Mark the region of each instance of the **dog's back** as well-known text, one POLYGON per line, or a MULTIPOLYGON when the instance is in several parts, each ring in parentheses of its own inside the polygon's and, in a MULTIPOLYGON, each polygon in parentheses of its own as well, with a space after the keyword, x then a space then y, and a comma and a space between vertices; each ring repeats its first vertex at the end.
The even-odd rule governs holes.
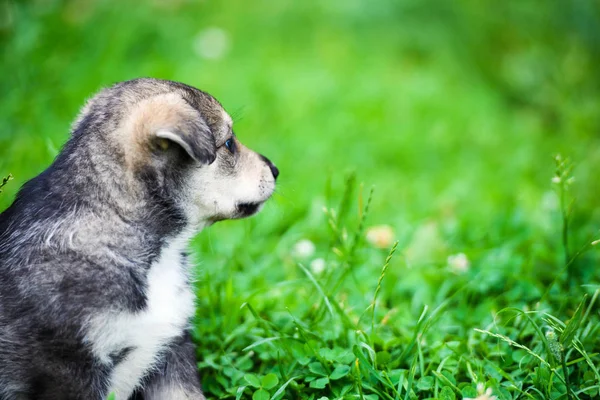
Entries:
POLYGON ((108 371, 102 371, 101 366, 95 365, 92 353, 82 344, 80 331, 85 303, 78 303, 81 299, 71 298, 67 266, 77 265, 85 269, 85 255, 55 244, 68 240, 67 231, 59 226, 65 219, 70 202, 63 196, 57 196, 51 185, 56 177, 51 168, 25 185, 12 205, 0 215, 0 399, 40 398, 53 399, 79 398, 79 388, 83 383, 100 394, 105 388, 108 371))
POLYGON ((149 210, 142 210, 145 202, 139 200, 138 207, 130 206, 132 199, 124 199, 123 204, 118 204, 118 196, 126 180, 119 164, 109 159, 103 164, 94 164, 90 158, 98 155, 91 155, 90 137, 74 134, 52 165, 23 186, 12 205, 0 215, 0 400, 25 399, 87 399, 105 397, 109 388, 110 374, 121 354, 110 354, 110 363, 99 360, 88 340, 86 328, 94 316, 105 312, 137 311, 145 305, 144 281, 147 269, 159 253, 163 236, 169 229, 169 222, 145 217, 149 210), (127 213, 122 210, 132 207, 137 209, 127 213))

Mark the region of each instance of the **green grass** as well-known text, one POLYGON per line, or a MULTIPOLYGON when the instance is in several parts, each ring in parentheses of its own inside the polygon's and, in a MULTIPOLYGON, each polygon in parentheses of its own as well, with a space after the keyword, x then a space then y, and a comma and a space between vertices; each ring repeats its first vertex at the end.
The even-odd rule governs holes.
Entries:
POLYGON ((0 176, 15 176, 1 188, 0 209, 7 207, 21 184, 47 167, 68 135, 69 126, 82 102, 101 86, 140 76, 167 78, 192 84, 214 94, 234 116, 236 132, 244 143, 270 157, 282 171, 277 194, 260 215, 248 220, 221 223, 200 234, 192 245, 198 261, 198 308, 194 330, 205 391, 210 398, 396 399, 477 397, 478 384, 502 399, 551 398, 595 398, 600 396, 599 253, 591 243, 600 238, 598 205, 600 152, 600 47, 600 11, 594 2, 467 2, 413 1, 199 2, 185 1, 136 3, 107 1, 0 2, 0 45, 3 53, 0 107, 0 176), (201 34, 210 26, 224 30, 230 47, 220 58, 209 59, 198 50, 201 34), (375 245, 366 239, 368 231, 383 224, 394 232, 375 245), (299 241, 314 243, 314 252, 300 250, 299 241))

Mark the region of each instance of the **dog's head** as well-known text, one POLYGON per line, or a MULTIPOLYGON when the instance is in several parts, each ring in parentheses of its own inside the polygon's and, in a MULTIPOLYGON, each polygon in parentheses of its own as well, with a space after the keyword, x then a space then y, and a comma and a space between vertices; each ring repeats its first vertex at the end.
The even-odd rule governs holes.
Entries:
POLYGON ((101 138, 101 146, 116 155, 133 187, 140 182, 158 202, 173 202, 185 213, 190 222, 198 224, 249 216, 257 212, 274 191, 279 171, 269 159, 245 147, 234 134, 231 118, 216 99, 206 93, 192 87, 174 82, 151 79, 139 79, 118 84, 101 92, 89 101, 83 109, 73 128, 73 136, 86 135, 91 142, 101 138), (96 132, 94 137, 88 132, 96 132))

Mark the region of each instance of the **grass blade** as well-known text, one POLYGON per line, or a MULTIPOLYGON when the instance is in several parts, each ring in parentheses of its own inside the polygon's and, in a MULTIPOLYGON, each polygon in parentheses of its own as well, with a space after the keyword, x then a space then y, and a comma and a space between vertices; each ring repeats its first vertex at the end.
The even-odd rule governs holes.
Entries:
POLYGON ((331 316, 334 317, 333 307, 331 305, 328 297, 325 293, 321 286, 316 280, 314 277, 306 267, 300 263, 298 263, 298 265, 301 269, 307 276, 308 278, 315 287, 322 297, 331 316))

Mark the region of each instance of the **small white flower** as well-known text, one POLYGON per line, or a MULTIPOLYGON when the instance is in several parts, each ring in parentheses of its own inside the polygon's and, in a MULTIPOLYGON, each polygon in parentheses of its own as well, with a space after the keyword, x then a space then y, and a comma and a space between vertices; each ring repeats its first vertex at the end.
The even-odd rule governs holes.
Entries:
POLYGON ((316 249, 314 243, 307 239, 302 239, 295 244, 292 250, 293 255, 299 258, 307 258, 313 255, 316 249))
POLYGON ((470 266, 470 263, 467 257, 464 253, 459 253, 457 254, 448 256, 447 261, 448 267, 453 273, 460 274, 467 272, 470 266))
POLYGON ((388 225, 380 225, 378 226, 374 226, 367 229, 366 236, 367 241, 375 247, 383 249, 387 249, 392 245, 394 238, 394 232, 392 228, 388 225))
POLYGON ((497 396, 494 396, 493 393, 492 389, 490 388, 485 389, 485 387, 483 383, 478 383, 477 388, 478 396, 475 398, 464 398, 464 400, 497 400, 497 396))
POLYGON ((230 42, 228 33, 219 27, 210 27, 199 32, 194 39, 193 44, 193 48, 196 54, 203 58, 210 59, 219 59, 226 55, 229 49, 230 42))
POLYGON ((312 271, 315 275, 320 275, 324 270, 326 266, 326 261, 322 258, 316 258, 310 263, 310 267, 312 271))
POLYGON ((559 184, 561 182, 561 178, 558 176, 554 176, 552 179, 552 183, 559 184))

